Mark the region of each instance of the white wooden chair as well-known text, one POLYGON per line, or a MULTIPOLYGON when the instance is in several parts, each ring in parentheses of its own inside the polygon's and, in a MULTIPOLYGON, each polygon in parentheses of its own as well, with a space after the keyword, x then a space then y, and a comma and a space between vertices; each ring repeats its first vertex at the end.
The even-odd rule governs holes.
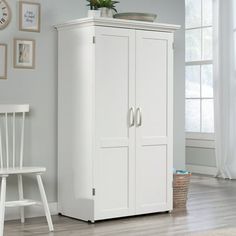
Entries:
POLYGON ((0 208, 0 236, 3 236, 4 226, 5 207, 20 207, 20 212, 21 222, 24 223, 24 207, 33 205, 38 204, 43 205, 49 228, 50 232, 54 230, 46 196, 41 177, 41 174, 45 172, 47 168, 41 167, 24 167, 23 164, 24 135, 25 113, 29 112, 29 105, 0 105, 0 169, 1 185, 0 208), (33 174, 36 176, 41 197, 42 203, 33 200, 25 199, 23 193, 23 186, 22 175, 26 174, 33 174), (18 177, 18 186, 19 200, 15 201, 6 201, 6 181, 8 176, 15 175, 18 177))

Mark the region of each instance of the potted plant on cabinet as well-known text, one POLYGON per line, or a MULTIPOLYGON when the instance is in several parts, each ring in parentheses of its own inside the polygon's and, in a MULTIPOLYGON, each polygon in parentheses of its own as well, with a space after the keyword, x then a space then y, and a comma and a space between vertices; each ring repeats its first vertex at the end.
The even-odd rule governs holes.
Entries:
POLYGON ((104 17, 108 17, 113 18, 113 13, 116 12, 117 12, 116 7, 115 5, 120 2, 116 1, 110 0, 98 0, 98 4, 100 9, 101 9, 101 16, 104 17))
POLYGON ((88 17, 99 17, 101 16, 101 12, 99 8, 100 7, 99 0, 87 0, 88 4, 86 5, 90 7, 90 10, 88 10, 88 17))

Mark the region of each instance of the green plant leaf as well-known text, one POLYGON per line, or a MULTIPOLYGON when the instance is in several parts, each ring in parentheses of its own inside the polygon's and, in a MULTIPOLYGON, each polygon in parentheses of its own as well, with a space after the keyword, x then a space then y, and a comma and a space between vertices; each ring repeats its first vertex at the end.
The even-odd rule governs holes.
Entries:
POLYGON ((116 4, 120 2, 119 1, 107 0, 97 0, 98 5, 96 6, 99 8, 105 7, 111 9, 113 9, 116 13, 117 11, 115 7, 116 4))
POLYGON ((99 0, 85 0, 90 3, 86 6, 90 6, 90 9, 93 10, 97 10, 99 7, 99 0))

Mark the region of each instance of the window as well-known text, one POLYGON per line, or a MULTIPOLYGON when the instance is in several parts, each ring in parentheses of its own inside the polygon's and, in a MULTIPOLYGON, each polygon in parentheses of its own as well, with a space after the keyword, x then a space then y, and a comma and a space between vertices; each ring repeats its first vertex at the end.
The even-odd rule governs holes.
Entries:
POLYGON ((185 99, 186 105, 185 117, 186 127, 186 132, 195 133, 214 133, 214 104, 213 81, 213 51, 212 47, 213 39, 212 14, 213 11, 212 6, 212 0, 186 0, 186 53, 185 57, 186 63, 185 71, 186 91, 185 99))

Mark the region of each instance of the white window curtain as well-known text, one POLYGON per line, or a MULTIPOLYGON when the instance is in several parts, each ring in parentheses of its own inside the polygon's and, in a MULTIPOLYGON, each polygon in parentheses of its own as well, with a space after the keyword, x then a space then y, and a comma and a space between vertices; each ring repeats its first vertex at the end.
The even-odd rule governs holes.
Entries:
POLYGON ((214 85, 215 107, 215 126, 216 148, 217 170, 218 168, 217 176, 232 179, 236 179, 236 49, 236 23, 236 0, 214 0, 214 74, 214 85))

